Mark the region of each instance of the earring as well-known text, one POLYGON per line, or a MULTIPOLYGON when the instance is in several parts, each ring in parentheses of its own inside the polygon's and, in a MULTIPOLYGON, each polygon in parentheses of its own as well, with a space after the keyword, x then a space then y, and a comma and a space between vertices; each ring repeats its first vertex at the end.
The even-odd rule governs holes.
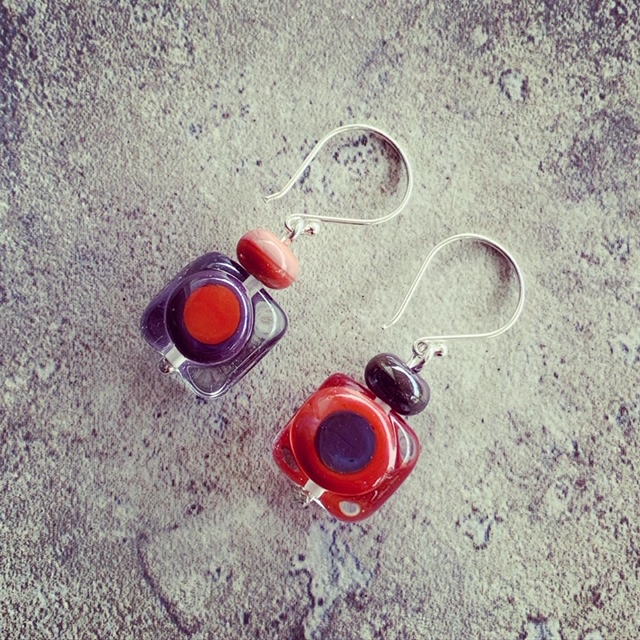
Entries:
POLYGON ((208 253, 195 260, 174 277, 150 303, 144 312, 141 321, 142 336, 153 349, 161 355, 160 370, 164 373, 177 373, 191 391, 202 397, 217 397, 225 393, 268 353, 286 332, 288 321, 284 311, 264 288, 283 289, 292 284, 298 273, 298 262, 290 248, 291 243, 301 235, 314 235, 318 230, 320 222, 362 225, 376 225, 392 219, 404 209, 410 197, 413 185, 411 166, 403 150, 389 135, 374 127, 358 123, 337 128, 319 141, 287 184, 281 191, 266 197, 265 202, 281 198, 291 189, 327 141, 337 134, 355 130, 368 131, 391 145, 399 155, 407 173, 407 187, 402 201, 390 214, 372 219, 341 218, 325 216, 289 216, 285 222, 286 233, 280 238, 265 229, 256 229, 248 232, 240 238, 236 248, 238 262, 218 252, 208 253))
POLYGON ((398 356, 388 353, 377 354, 366 366, 364 375, 366 386, 341 373, 332 374, 304 403, 276 438, 273 447, 273 455, 278 466, 299 488, 305 506, 314 500, 339 520, 356 521, 369 517, 394 493, 415 467, 420 453, 419 438, 403 417, 417 414, 425 409, 430 399, 430 388, 419 374, 423 366, 434 357, 445 356, 447 342, 494 337, 506 332, 518 319, 523 309, 525 296, 524 280, 519 267, 508 251, 491 239, 475 234, 459 234, 444 240, 429 253, 396 314, 385 329, 396 323, 404 312, 430 262, 441 249, 457 240, 468 240, 482 243, 494 249, 513 266, 519 285, 519 300, 511 319, 498 330, 480 334, 422 337, 414 342, 412 359, 405 363, 398 356))

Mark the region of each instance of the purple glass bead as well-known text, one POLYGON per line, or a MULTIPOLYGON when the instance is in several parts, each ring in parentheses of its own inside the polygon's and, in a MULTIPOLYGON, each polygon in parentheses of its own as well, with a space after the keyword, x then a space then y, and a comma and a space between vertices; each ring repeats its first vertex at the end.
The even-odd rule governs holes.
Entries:
POLYGON ((367 385, 376 396, 386 403, 400 415, 414 415, 424 410, 428 404, 430 397, 430 389, 426 382, 395 354, 383 353, 377 355, 368 362, 365 371, 365 380, 367 385))
POLYGON ((221 395, 248 373, 285 334, 288 322, 284 311, 262 287, 237 263, 220 253, 209 253, 195 260, 174 277, 154 298, 144 311, 141 321, 141 331, 144 338, 163 358, 161 369, 166 372, 175 371, 190 389, 199 396, 216 397, 221 395))

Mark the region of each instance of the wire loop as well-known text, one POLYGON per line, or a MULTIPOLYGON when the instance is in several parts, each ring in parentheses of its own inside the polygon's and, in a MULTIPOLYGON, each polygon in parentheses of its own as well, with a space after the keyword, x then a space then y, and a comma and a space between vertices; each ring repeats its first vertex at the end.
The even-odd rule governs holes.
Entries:
MULTIPOLYGON (((324 145, 334 136, 348 131, 359 130, 367 131, 386 141, 398 154, 404 165, 407 175, 407 188, 401 203, 389 214, 376 218, 370 219, 348 218, 315 215, 308 217, 297 214, 288 217, 285 222, 286 231, 294 233, 299 220, 303 220, 306 233, 314 234, 317 230, 307 231, 306 227, 314 221, 358 225, 377 225, 392 219, 404 209, 410 198, 413 187, 413 175, 411 166, 407 156, 398 143, 383 131, 373 126, 362 124, 351 124, 339 127, 324 136, 314 147, 282 190, 264 197, 265 203, 285 196, 296 183, 324 145)), ((293 237, 297 237, 298 233, 293 237)))
POLYGON ((446 346, 442 343, 458 340, 465 340, 489 338, 499 336, 511 328, 519 318, 523 310, 525 299, 525 282, 519 266, 511 254, 503 247, 491 239, 481 235, 469 233, 464 233, 449 237, 435 246, 427 256, 412 283, 401 305, 389 323, 383 325, 383 329, 387 329, 396 323, 405 311, 418 286, 420 281, 433 258, 446 246, 459 240, 465 240, 479 242, 493 248, 511 264, 515 271, 519 286, 519 297, 517 307, 508 322, 497 330, 482 333, 432 336, 419 337, 413 344, 414 360, 411 361, 415 367, 420 367, 434 356, 446 355, 446 346))

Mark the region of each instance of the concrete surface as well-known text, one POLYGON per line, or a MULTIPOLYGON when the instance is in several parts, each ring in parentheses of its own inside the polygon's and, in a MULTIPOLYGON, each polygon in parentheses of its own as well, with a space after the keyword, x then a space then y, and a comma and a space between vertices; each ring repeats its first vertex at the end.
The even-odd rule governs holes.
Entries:
POLYGON ((631 0, 320 2, 191 2, 3 0, 0 4, 1 115, 0 294, 2 389, 0 446, 0 634, 1 638, 340 639, 626 640, 640 637, 639 377, 640 367, 640 59, 638 3, 631 0), (410 420, 424 442, 419 466, 383 510, 359 525, 338 524, 314 506, 303 511, 293 504, 291 486, 271 461, 270 442, 303 399, 335 370, 360 378, 367 360, 382 350, 408 357, 413 339, 428 332, 493 328, 508 317, 517 294, 509 270, 490 252, 471 245, 452 247, 429 272, 405 318, 384 333, 379 326, 391 316, 427 250, 442 238, 465 230, 487 234, 505 244, 519 258, 529 286, 525 314, 511 332, 491 341, 451 344, 450 355, 423 370, 433 390, 428 411, 410 420), (139 337, 138 319, 148 301, 181 266, 210 249, 233 255, 237 240, 247 228, 266 227, 280 234, 285 216, 299 211, 372 216, 385 212, 402 194, 404 176, 385 147, 373 138, 361 157, 353 134, 335 140, 289 197, 266 205, 261 196, 282 186, 318 138, 341 123, 374 123, 403 142, 417 173, 414 199, 396 221, 366 229, 325 225, 320 235, 293 244, 302 266, 298 283, 275 296, 290 315, 290 333, 246 379, 222 400, 202 403, 157 371, 155 357, 139 337))

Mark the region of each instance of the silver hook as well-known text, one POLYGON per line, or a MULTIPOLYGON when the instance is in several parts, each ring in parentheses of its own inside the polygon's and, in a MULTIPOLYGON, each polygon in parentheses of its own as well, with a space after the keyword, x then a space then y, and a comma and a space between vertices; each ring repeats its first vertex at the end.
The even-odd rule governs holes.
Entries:
POLYGON ((432 260, 439 251, 448 245, 459 240, 469 240, 482 243, 494 249, 504 257, 512 266, 515 270, 519 286, 519 297, 517 306, 509 321, 503 326, 497 330, 483 333, 433 336, 428 336, 420 338, 414 342, 413 350, 416 357, 409 365, 419 367, 434 356, 441 356, 446 354, 446 346, 433 344, 449 341, 490 338, 498 336, 505 332, 513 326, 520 316, 523 310, 525 299, 525 285, 523 276, 519 266, 511 254, 503 247, 491 239, 484 236, 470 233, 463 233, 448 238, 436 245, 427 256, 409 289, 400 307, 390 322, 383 326, 383 329, 387 329, 397 322, 403 314, 412 298, 421 279, 432 260))
MULTIPOLYGON (((413 187, 413 176, 410 162, 399 144, 383 131, 373 126, 362 124, 349 124, 337 128, 326 135, 317 143, 282 190, 264 197, 265 202, 267 202, 281 198, 294 186, 305 170, 317 155, 326 142, 334 136, 341 133, 356 130, 368 131, 381 138, 393 147, 400 157, 405 167, 407 175, 407 186, 405 194, 400 204, 390 213, 378 218, 368 219, 348 218, 324 216, 313 216, 307 217, 294 214, 286 219, 285 226, 289 232, 293 232, 289 239, 293 240, 299 233, 295 233, 295 229, 300 227, 300 219, 306 232, 307 222, 327 222, 343 224, 364 225, 375 225, 388 221, 400 213, 409 201, 413 187)), ((309 233, 315 233, 318 228, 311 228, 309 233)))

